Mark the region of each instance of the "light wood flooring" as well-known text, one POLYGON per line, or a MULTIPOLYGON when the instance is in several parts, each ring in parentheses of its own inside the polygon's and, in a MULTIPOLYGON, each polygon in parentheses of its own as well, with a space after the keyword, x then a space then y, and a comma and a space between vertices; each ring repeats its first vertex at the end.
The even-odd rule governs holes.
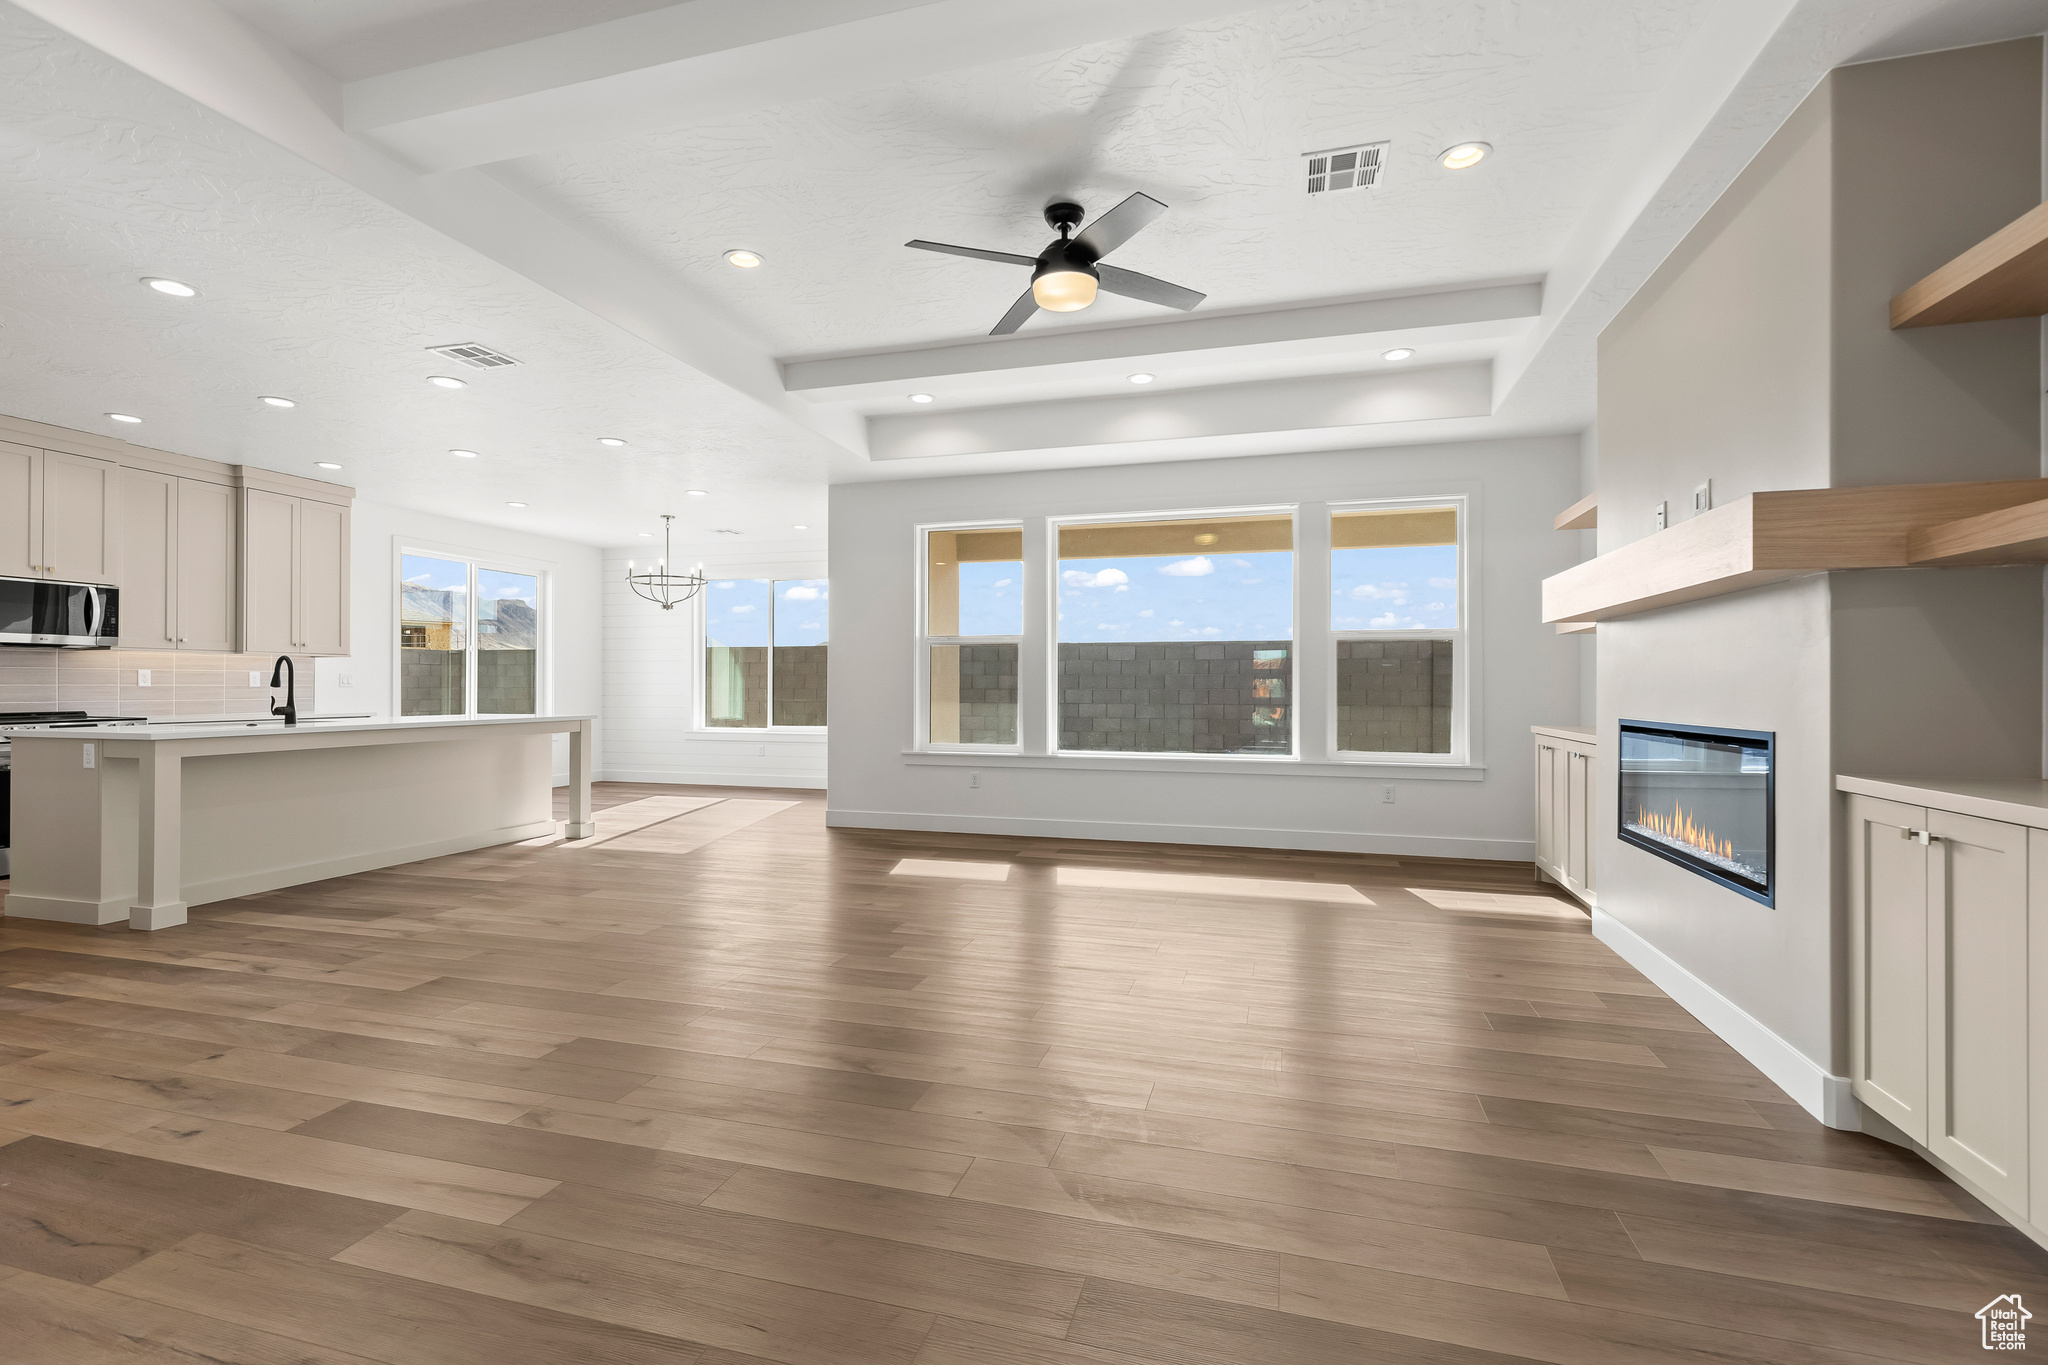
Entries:
POLYGON ((2000 1293, 2048 1296, 2048 1258, 1916 1158, 1870 1138, 1826 1130, 1589 934, 1586 917, 1511 865, 826 830, 816 794, 601 785, 598 840, 490 849, 205 907, 188 927, 148 934, 0 920, 0 1360, 9 1365, 471 1365, 1320 1365, 1948 1362, 1981 1358, 1974 1312, 2000 1293))

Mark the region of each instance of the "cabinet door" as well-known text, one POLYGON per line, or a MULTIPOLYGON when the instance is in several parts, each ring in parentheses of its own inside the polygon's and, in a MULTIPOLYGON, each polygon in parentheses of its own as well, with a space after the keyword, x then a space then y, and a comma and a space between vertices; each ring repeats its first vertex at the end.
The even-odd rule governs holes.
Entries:
POLYGON ((119 602, 119 642, 122 649, 163 650, 175 647, 177 614, 174 596, 178 480, 171 476, 125 468, 118 471, 115 481, 120 511, 121 541, 121 582, 119 602))
POLYGON ((291 652, 296 644, 298 499, 258 489, 244 490, 241 542, 241 651, 254 654, 279 654, 291 652))
POLYGON ((175 618, 178 647, 186 650, 232 652, 235 648, 235 494, 229 487, 199 480, 177 479, 175 557, 175 618))
POLYGON ((1852 1090, 1860 1100, 1918 1142, 1928 1139, 1929 979, 1928 847, 1906 836, 1908 830, 1925 828, 1926 810, 1862 796, 1851 796, 1847 802, 1852 1090))
POLYGON ((65 580, 96 583, 116 583, 117 540, 114 527, 118 499, 114 491, 114 477, 118 467, 114 462, 47 450, 43 454, 43 552, 49 576, 65 580))
POLYGON ((1591 765, 1588 755, 1580 751, 1566 750, 1561 754, 1568 766, 1566 819, 1565 864, 1568 885, 1576 892, 1583 892, 1589 882, 1589 864, 1591 785, 1591 765))
MULTIPOLYGON (((2048 1213, 2048 1008, 2036 1008, 2029 1012, 2028 1056, 2029 1094, 2029 1219, 2035 1220, 2048 1213)), ((2030 1000, 2048 1000, 2048 830, 2028 830, 2028 949, 2030 1000)))
POLYGON ((1536 746, 1536 811, 1535 862, 1540 869, 1554 878, 1561 878, 1561 870, 1556 852, 1556 809, 1554 799, 1555 768, 1559 753, 1556 747, 1539 740, 1536 746))
POLYGON ((305 499, 300 506, 299 556, 300 625, 297 639, 299 647, 312 654, 339 655, 347 654, 349 538, 349 508, 305 499))
POLYGON ((42 452, 36 449, 0 441, 0 577, 42 577, 40 504, 41 496, 42 452))
POLYGON ((2027 831, 2023 827, 1932 810, 1926 827, 1938 840, 1929 862, 1929 1013, 1933 1029, 1928 1085, 1929 1149, 2023 1217, 2028 1215, 2027 831))

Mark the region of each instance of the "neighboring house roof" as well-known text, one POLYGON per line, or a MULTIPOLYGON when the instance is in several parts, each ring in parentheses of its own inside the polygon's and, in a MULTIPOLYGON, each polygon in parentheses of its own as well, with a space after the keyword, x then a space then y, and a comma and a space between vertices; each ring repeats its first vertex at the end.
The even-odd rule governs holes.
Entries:
MULTIPOLYGON (((502 650, 529 650, 537 648, 537 616, 534 606, 519 598, 485 599, 478 603, 478 648, 502 650)), ((461 627, 467 611, 461 592, 403 584, 401 596, 401 625, 461 627)))

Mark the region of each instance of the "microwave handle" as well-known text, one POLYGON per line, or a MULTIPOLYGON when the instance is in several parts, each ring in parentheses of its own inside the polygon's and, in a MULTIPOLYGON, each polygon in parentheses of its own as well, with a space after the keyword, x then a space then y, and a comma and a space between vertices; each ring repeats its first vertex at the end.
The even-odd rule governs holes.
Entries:
POLYGON ((102 600, 98 588, 91 585, 85 585, 88 594, 89 612, 86 634, 96 640, 100 632, 100 623, 103 615, 102 600))

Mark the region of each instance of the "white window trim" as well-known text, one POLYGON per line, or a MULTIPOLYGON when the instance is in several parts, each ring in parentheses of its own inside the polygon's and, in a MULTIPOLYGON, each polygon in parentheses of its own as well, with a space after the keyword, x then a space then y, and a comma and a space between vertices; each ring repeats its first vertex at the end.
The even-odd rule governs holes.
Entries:
POLYGON ((1478 727, 1474 680, 1477 676, 1480 603, 1470 587, 1476 580, 1478 538, 1473 533, 1476 500, 1470 493, 1342 500, 1323 504, 1325 527, 1335 515, 1350 512, 1455 506, 1458 526, 1458 625, 1452 628, 1384 630, 1337 630, 1330 622, 1334 611, 1329 558, 1331 536, 1325 535, 1324 546, 1322 622, 1329 655, 1322 668, 1323 718, 1327 742, 1321 754, 1323 761, 1342 765, 1464 768, 1483 766, 1476 754, 1478 727), (1337 641, 1382 641, 1447 638, 1454 640, 1451 751, 1447 754, 1427 754, 1402 751, 1344 750, 1338 749, 1336 667, 1337 641))
POLYGON ((468 571, 465 636, 471 660, 465 668, 465 706, 460 719, 495 718, 523 713, 481 713, 476 710, 476 581, 479 570, 524 574, 536 578, 539 618, 537 648, 534 716, 553 715, 554 562, 492 552, 462 545, 395 535, 392 540, 391 636, 390 705, 392 718, 399 721, 428 721, 452 719, 444 715, 403 716, 403 558, 408 554, 464 562, 468 571))
POLYGON ((1025 754, 1027 706, 1031 705, 1025 664, 1032 628, 1033 582, 1031 529, 1022 518, 982 521, 951 521, 920 524, 913 528, 912 540, 915 626, 913 638, 911 752, 939 755, 1021 756, 1025 754), (928 535, 934 532, 1007 529, 1018 528, 1024 541, 1020 589, 1024 633, 1013 635, 933 635, 929 633, 928 535), (1013 643, 1018 649, 1017 742, 1009 745, 993 745, 935 742, 929 738, 930 710, 930 651, 933 646, 998 644, 1013 643))
MULTIPOLYGON (((696 596, 692 613, 694 674, 691 689, 695 699, 691 717, 691 740, 725 738, 734 742, 760 742, 771 739, 824 739, 829 726, 786 726, 773 724, 774 616, 774 585, 778 582, 823 581, 830 583, 826 573, 793 574, 789 577, 742 571, 715 577, 706 572, 707 584, 696 596), (712 584, 721 581, 764 581, 770 584, 769 657, 767 712, 770 722, 766 727, 712 726, 708 720, 708 688, 706 684, 706 664, 708 652, 708 596, 712 584)), ((825 645, 830 646, 829 625, 825 645)))

